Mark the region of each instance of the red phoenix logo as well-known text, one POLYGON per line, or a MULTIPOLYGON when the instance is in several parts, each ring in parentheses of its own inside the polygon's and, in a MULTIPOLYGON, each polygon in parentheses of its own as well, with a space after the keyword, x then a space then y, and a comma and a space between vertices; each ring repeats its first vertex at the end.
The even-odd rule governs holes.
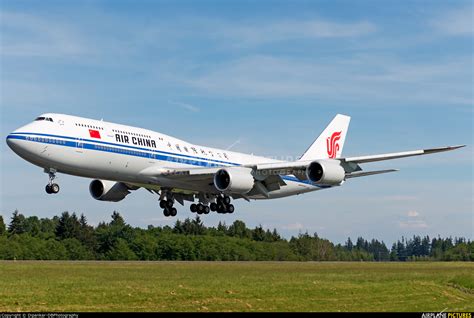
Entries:
POLYGON ((342 131, 339 132, 335 132, 331 135, 332 136, 327 138, 327 151, 329 158, 333 159, 334 158, 336 157, 337 153, 339 150, 339 145, 338 141, 340 140, 342 131))

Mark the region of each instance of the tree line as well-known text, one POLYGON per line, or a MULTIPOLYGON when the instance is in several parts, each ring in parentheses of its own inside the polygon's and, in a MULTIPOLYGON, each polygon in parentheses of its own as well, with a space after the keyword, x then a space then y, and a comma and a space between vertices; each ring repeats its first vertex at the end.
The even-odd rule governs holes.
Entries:
POLYGON ((51 218, 26 217, 15 210, 7 226, 0 214, 0 259, 7 260, 173 260, 192 261, 196 260, 209 261, 412 261, 427 260, 450 261, 474 261, 474 243, 464 238, 434 238, 415 236, 409 239, 403 238, 394 243, 389 250, 384 242, 374 239, 369 241, 359 236, 354 244, 350 238, 343 244, 335 244, 315 234, 302 233, 287 240, 280 235, 276 229, 271 230, 258 226, 252 229, 247 227, 243 221, 237 220, 230 225, 221 222, 215 227, 206 227, 198 216, 194 219, 177 220, 173 226, 156 227, 151 225, 146 229, 129 226, 119 213, 114 211, 109 222, 101 222, 95 227, 88 224, 86 217, 82 213, 79 217, 74 213, 64 212, 59 216, 51 218))

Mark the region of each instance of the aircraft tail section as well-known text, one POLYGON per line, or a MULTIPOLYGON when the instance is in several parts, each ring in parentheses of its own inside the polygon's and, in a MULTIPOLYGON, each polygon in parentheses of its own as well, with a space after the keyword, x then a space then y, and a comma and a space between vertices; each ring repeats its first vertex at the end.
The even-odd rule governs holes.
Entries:
POLYGON ((341 157, 342 152, 350 121, 350 117, 342 114, 337 114, 327 127, 302 156, 299 160, 307 160, 335 158, 341 157))

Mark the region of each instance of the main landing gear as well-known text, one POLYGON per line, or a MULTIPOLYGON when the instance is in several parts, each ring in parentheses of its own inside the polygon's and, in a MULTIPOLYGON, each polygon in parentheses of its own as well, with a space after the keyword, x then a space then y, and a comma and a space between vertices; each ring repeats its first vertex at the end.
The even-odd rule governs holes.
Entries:
POLYGON ((205 204, 200 203, 198 204, 191 204, 190 208, 191 212, 199 214, 207 214, 211 211, 224 214, 225 213, 233 213, 235 210, 234 206, 231 203, 231 198, 226 195, 222 195, 224 196, 219 196, 216 198, 216 202, 212 202, 209 206, 205 204))
MULTIPOLYGON (((227 213, 233 213, 235 210, 234 206, 231 203, 231 196, 221 194, 217 196, 209 195, 201 195, 199 198, 200 203, 196 204, 194 203, 190 205, 191 212, 199 214, 209 214, 211 211, 224 214, 227 213)), ((168 191, 161 193, 160 198, 160 206, 163 210, 163 214, 167 217, 173 217, 177 215, 177 210, 178 209, 174 208, 175 199, 172 192, 168 190, 168 191)))
POLYGON ((171 196, 167 196, 167 198, 160 201, 160 206, 163 210, 163 212, 164 216, 168 217, 171 216, 173 217, 177 215, 177 209, 173 207, 174 205, 174 198, 171 196))
POLYGON ((59 192, 60 188, 58 184, 53 182, 56 177, 55 175, 56 171, 53 169, 48 170, 50 171, 45 171, 48 173, 49 177, 49 181, 45 188, 45 191, 49 194, 55 194, 59 192))
POLYGON ((192 203, 190 207, 191 212, 199 214, 209 214, 211 210, 209 206, 201 203, 197 204, 192 203))
POLYGON ((222 214, 228 213, 232 214, 235 210, 234 205, 231 204, 231 199, 228 195, 224 195, 222 196, 218 196, 216 200, 216 203, 211 204, 210 208, 212 210, 222 214))

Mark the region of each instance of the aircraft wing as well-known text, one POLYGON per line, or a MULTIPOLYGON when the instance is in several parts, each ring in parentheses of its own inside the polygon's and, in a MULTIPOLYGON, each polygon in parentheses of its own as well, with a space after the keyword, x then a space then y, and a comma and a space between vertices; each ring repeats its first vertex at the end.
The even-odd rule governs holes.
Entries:
MULTIPOLYGON (((211 192, 215 191, 213 184, 213 179, 216 172, 223 168, 239 168, 239 167, 219 167, 159 168, 151 167, 142 171, 140 175, 155 183, 159 183, 160 179, 166 179, 176 181, 178 185, 185 189, 191 184, 200 188, 201 190, 211 192)), ((240 166, 240 168, 251 168, 253 172, 252 173, 257 181, 265 181, 267 187, 271 190, 275 190, 287 184, 280 176, 292 175, 301 180, 307 180, 306 169, 314 160, 303 160, 301 161, 285 161, 273 163, 252 164, 240 166)), ((371 171, 363 171, 359 164, 422 155, 454 150, 466 146, 464 145, 452 146, 411 151, 375 155, 330 159, 333 160, 339 160, 346 173, 346 178, 351 178, 367 176, 398 171, 394 169, 371 171)))
POLYGON ((175 168, 160 168, 150 167, 140 172, 140 176, 144 177, 151 181, 155 181, 159 183, 159 179, 164 179, 181 181, 186 183, 190 182, 195 183, 201 181, 207 185, 212 182, 214 174, 223 167, 217 167, 175 168))
POLYGON ((449 151, 465 147, 465 145, 459 145, 455 146, 451 146, 427 149, 403 152, 374 155, 355 157, 344 158, 340 159, 345 162, 358 163, 356 164, 363 163, 374 162, 378 161, 389 160, 407 157, 424 155, 429 154, 441 152, 449 151))

